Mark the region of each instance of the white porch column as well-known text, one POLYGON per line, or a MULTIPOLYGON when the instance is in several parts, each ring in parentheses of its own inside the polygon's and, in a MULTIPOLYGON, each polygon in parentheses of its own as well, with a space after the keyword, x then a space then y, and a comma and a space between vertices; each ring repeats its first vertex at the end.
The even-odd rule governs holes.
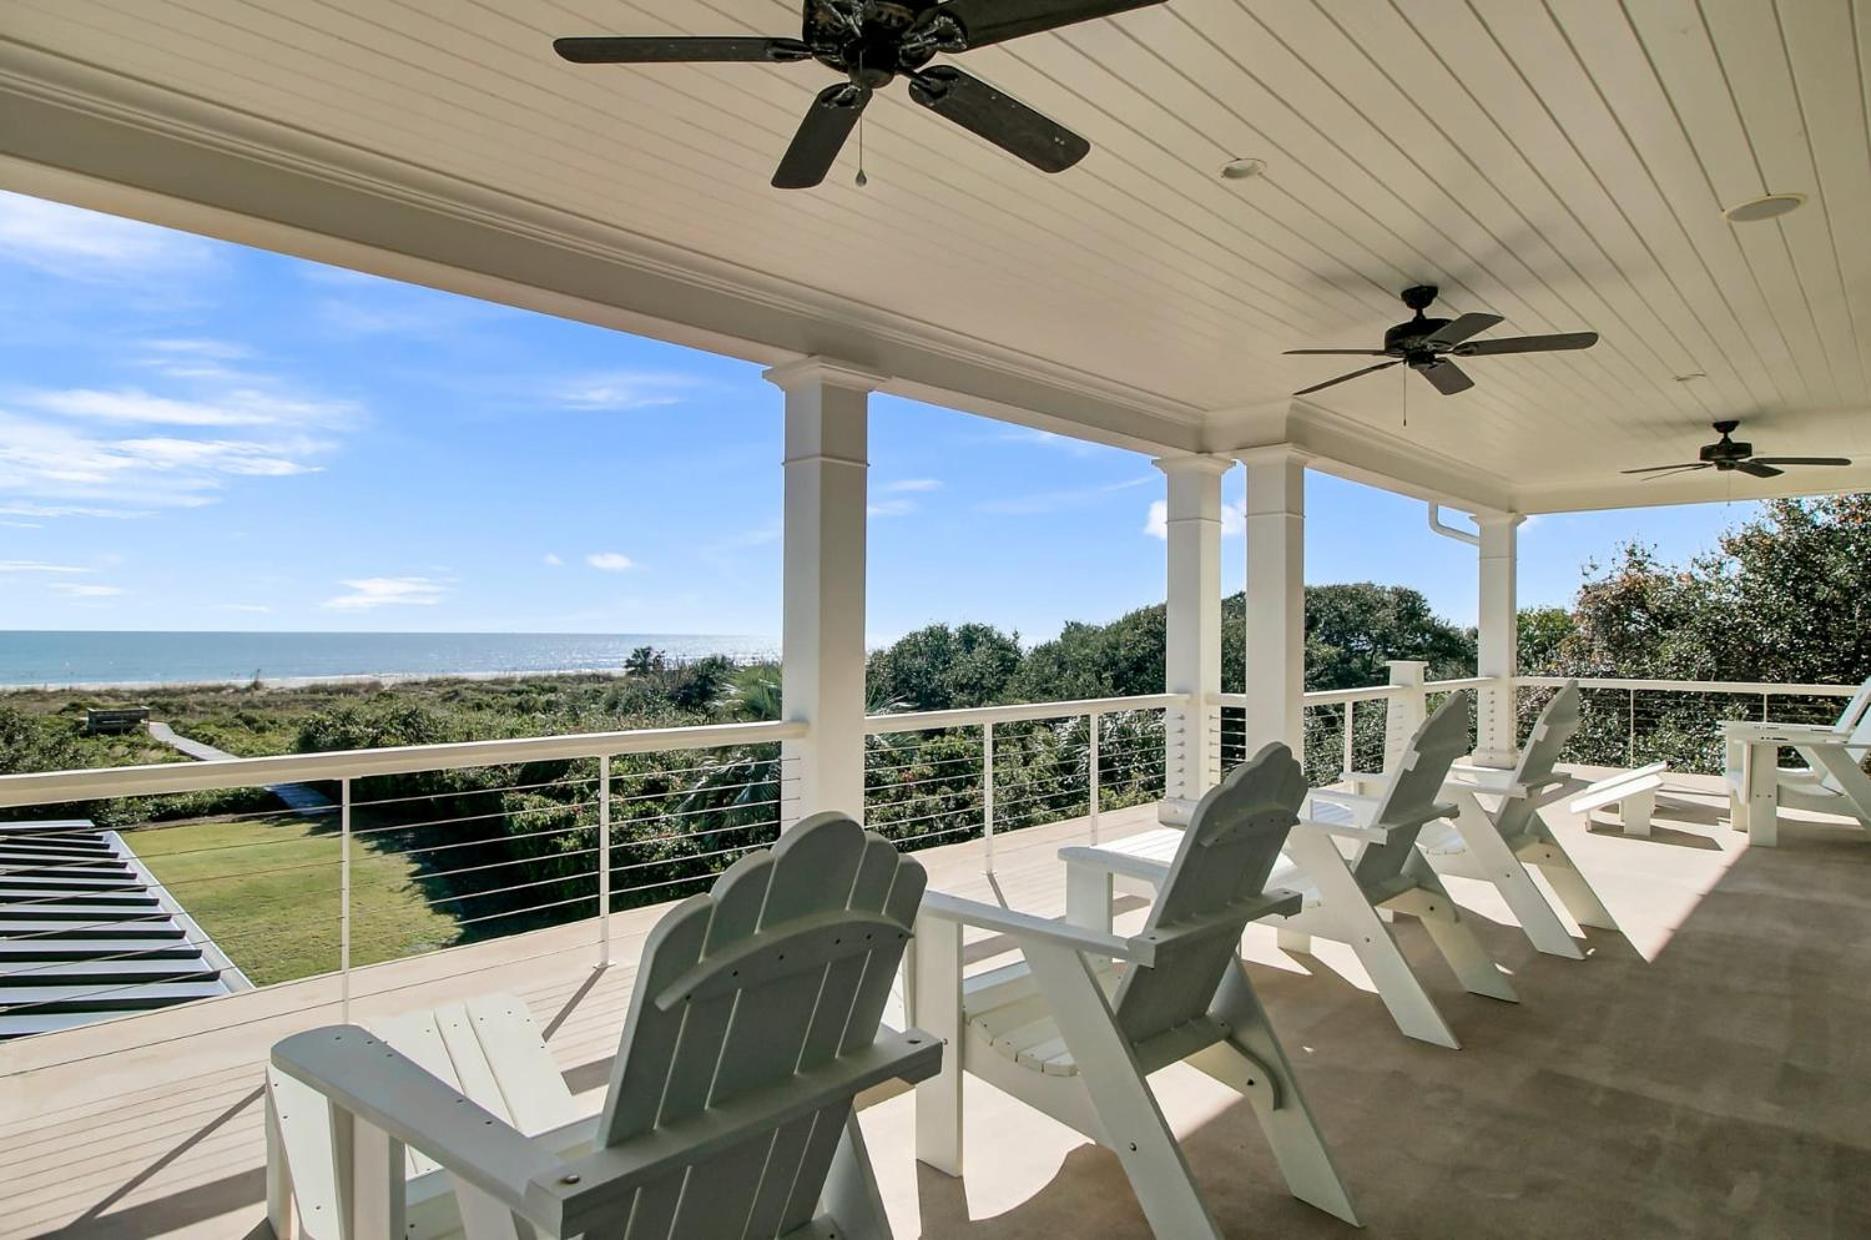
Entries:
POLYGON ((1249 756, 1271 741, 1287 742, 1296 756, 1303 756, 1304 598, 1304 492, 1306 455, 1289 445, 1274 445, 1238 454, 1246 467, 1246 639, 1245 643, 1246 749, 1249 756))
POLYGON ((810 725, 809 737, 783 745, 796 797, 783 799, 781 821, 784 828, 813 813, 836 809, 863 820, 863 752, 864 748, 868 395, 883 378, 816 357, 768 370, 764 377, 785 391, 782 681, 784 718, 810 725))
POLYGON ((1220 555, 1223 477, 1233 465, 1230 459, 1207 455, 1159 458, 1153 463, 1167 475, 1166 692, 1198 695, 1196 704, 1166 712, 1166 799, 1196 801, 1219 780, 1219 748, 1213 714, 1202 698, 1221 689, 1221 606, 1220 555))
POLYGON ((1477 700, 1477 749, 1473 759, 1479 765, 1510 768, 1519 760, 1515 696, 1510 680, 1518 671, 1517 632, 1517 530, 1525 518, 1518 513, 1477 513, 1475 518, 1479 531, 1479 575, 1478 676, 1499 678, 1499 685, 1480 690, 1477 700))

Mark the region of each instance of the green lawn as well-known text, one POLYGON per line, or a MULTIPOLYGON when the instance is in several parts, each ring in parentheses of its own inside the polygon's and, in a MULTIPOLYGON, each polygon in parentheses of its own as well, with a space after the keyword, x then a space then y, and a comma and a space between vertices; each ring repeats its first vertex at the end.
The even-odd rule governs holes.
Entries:
MULTIPOLYGON (((126 841, 179 902, 255 984, 268 984, 334 971, 339 965, 340 842, 334 833, 315 833, 311 822, 284 814, 261 819, 200 822, 126 832, 126 841)), ((360 841, 354 845, 352 885, 352 962, 355 966, 393 959, 454 944, 461 935, 452 918, 425 906, 414 863, 399 854, 374 852, 360 841)))

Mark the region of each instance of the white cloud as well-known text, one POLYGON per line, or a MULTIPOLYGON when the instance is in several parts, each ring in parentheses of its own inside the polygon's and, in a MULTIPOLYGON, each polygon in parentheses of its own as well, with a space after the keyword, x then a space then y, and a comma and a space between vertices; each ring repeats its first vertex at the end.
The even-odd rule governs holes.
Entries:
POLYGON ((247 346, 234 342, 205 338, 169 338, 144 341, 143 347, 155 353, 167 355, 182 355, 221 361, 237 360, 250 356, 251 351, 247 346))
POLYGON ((934 492, 942 488, 943 484, 939 479, 907 479, 889 483, 880 488, 884 493, 897 494, 934 492))
MULTIPOLYGON (((1223 537, 1229 538, 1243 536, 1245 527, 1245 504, 1223 503, 1221 517, 1221 532, 1223 537)), ((1167 501, 1159 500, 1150 504, 1143 529, 1147 535, 1167 541, 1167 501)))
POLYGON ((564 562, 562 558, 556 553, 546 553, 543 558, 544 564, 555 567, 562 566, 564 562))
POLYGON ((0 560, 0 574, 56 574, 61 575, 89 573, 89 568, 36 561, 10 560, 0 560))
POLYGON ((255 604, 237 604, 224 604, 220 606, 220 610, 240 613, 259 614, 270 614, 273 610, 270 606, 255 604))
POLYGON ((680 403, 684 396, 702 384, 694 377, 672 372, 625 371, 583 376, 568 381, 560 386, 555 395, 556 403, 565 408, 599 411, 612 411, 671 406, 680 403))
POLYGON ((350 591, 327 600, 321 605, 325 608, 344 611, 372 610, 379 607, 407 605, 430 606, 441 602, 446 590, 444 583, 426 577, 406 577, 394 578, 378 577, 345 580, 340 583, 350 591))
POLYGON ((1090 457, 1109 452, 1118 452, 1122 450, 1096 443, 1034 428, 1010 427, 995 436, 1001 442, 1025 444, 1055 449, 1076 457, 1090 457))
POLYGON ((12 193, 0 192, 0 257, 66 277, 87 280, 127 281, 160 271, 193 268, 215 261, 212 245, 199 238, 155 226, 12 193))
POLYGON ((117 390, 75 389, 29 392, 18 401, 29 407, 74 418, 120 423, 141 423, 188 427, 299 426, 326 425, 346 421, 355 408, 344 402, 297 399, 253 389, 233 389, 206 400, 185 400, 156 396, 133 387, 117 390))
MULTIPOLYGON (((146 516, 158 510, 208 505, 236 478, 286 478, 320 470, 314 459, 336 448, 330 436, 351 426, 362 412, 353 403, 307 394, 269 376, 219 374, 180 384, 181 394, 155 393, 139 388, 37 390, 0 395, 0 514, 33 517, 98 516, 146 516)), ((151 342, 154 356, 213 359, 242 348, 222 341, 188 339, 151 342)))
POLYGON ((69 596, 83 598, 103 598, 120 596, 127 592, 120 587, 100 584, 58 582, 53 584, 51 588, 69 596))
POLYGON ((898 498, 874 502, 867 507, 867 515, 874 518, 884 518, 908 515, 917 509, 913 500, 898 498))
POLYGON ((1141 476, 1114 483, 1042 492, 987 501, 977 505, 975 510, 986 513, 1005 515, 1040 515, 1094 504, 1109 495, 1152 483, 1157 476, 1141 476))
POLYGON ((623 572, 636 566, 629 556, 614 552, 598 552, 587 555, 586 562, 590 567, 607 572, 623 572))

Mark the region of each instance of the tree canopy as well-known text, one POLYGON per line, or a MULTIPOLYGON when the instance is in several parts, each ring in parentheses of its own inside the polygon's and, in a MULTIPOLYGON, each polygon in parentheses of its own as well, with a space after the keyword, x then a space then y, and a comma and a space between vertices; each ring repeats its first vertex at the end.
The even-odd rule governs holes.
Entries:
MULTIPOLYGON (((934 710, 1008 702, 1049 701, 1161 693, 1165 681, 1165 606, 1159 604, 1138 609, 1105 624, 1070 622, 1056 638, 1022 652, 1017 637, 985 624, 930 625, 871 655, 867 676, 872 704, 902 710, 934 710)), ((1421 592, 1405 587, 1358 583, 1308 587, 1306 600, 1307 680, 1308 689, 1350 688, 1384 683, 1387 659, 1427 660, 1433 677, 1471 676, 1475 665, 1475 635, 1435 616, 1421 592)), ((1244 682, 1245 597, 1237 592, 1222 603, 1223 688, 1239 691, 1244 682)))

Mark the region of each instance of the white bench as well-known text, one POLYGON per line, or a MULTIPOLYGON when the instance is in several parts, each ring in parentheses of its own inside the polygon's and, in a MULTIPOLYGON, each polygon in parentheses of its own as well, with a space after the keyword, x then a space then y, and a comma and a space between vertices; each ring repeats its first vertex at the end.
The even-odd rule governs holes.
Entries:
POLYGON ((1571 813, 1586 815, 1614 804, 1619 805, 1619 819, 1624 835, 1642 837, 1650 836, 1657 792, 1663 785, 1663 775, 1669 768, 1665 761, 1628 771, 1623 771, 1589 785, 1567 805, 1571 813))

